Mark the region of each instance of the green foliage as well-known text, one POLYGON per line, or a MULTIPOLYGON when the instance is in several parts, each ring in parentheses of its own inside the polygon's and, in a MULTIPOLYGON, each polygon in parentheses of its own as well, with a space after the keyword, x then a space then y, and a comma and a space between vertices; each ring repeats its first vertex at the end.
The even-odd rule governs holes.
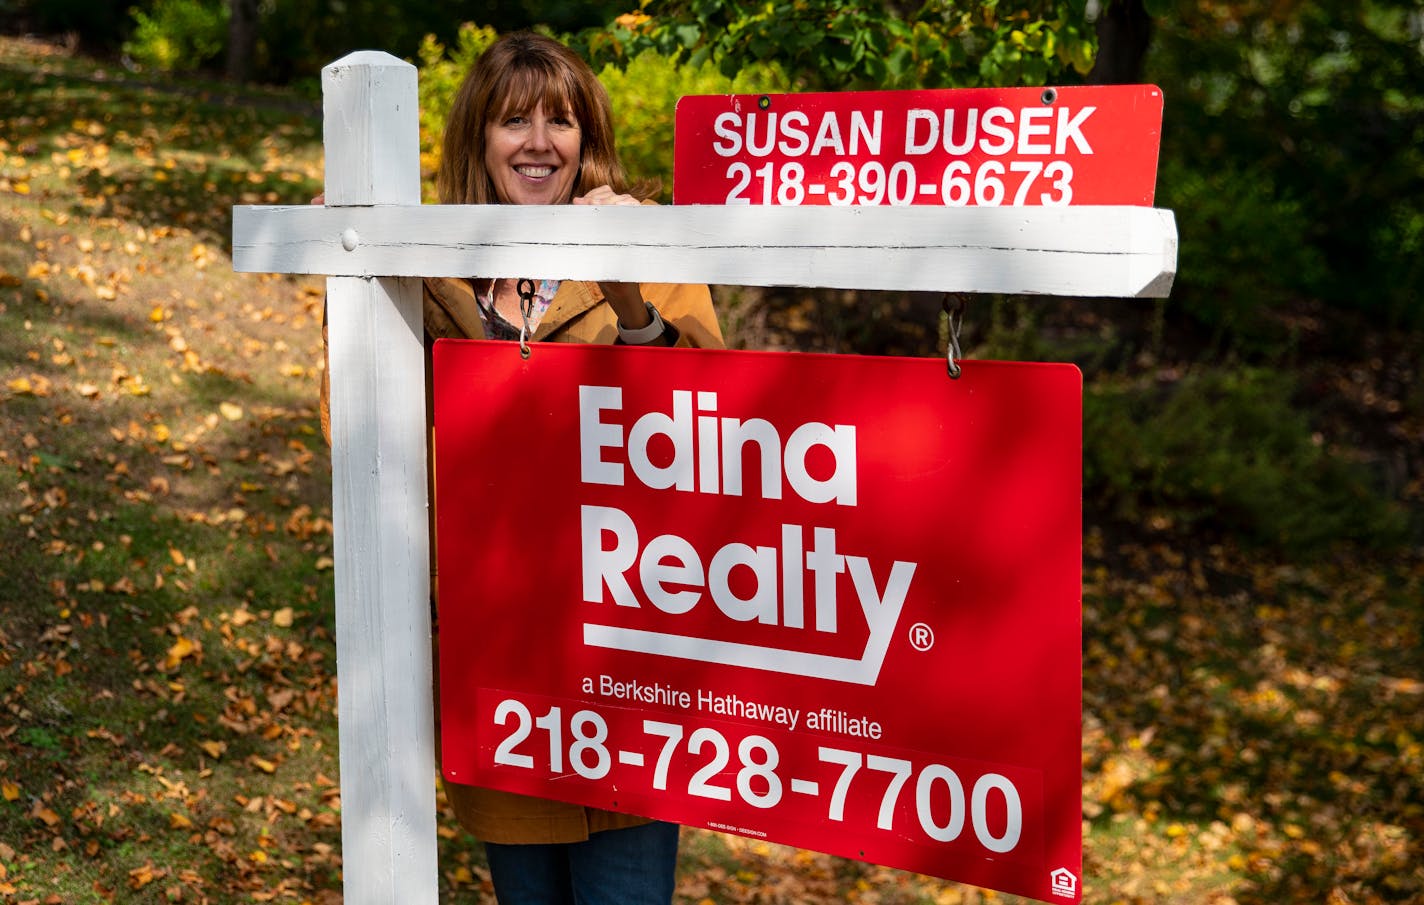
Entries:
POLYGON ((1311 242, 1313 214, 1308 207, 1279 186, 1276 175, 1251 162, 1224 161, 1220 166, 1208 169, 1189 168, 1175 158, 1162 161, 1158 205, 1175 211, 1180 239, 1178 274, 1169 306, 1213 330, 1219 338, 1245 349, 1259 350, 1275 340, 1264 313, 1305 297, 1324 280, 1327 271, 1321 250, 1311 242))
POLYGON ((1090 385, 1084 400, 1084 494, 1094 503, 1124 519, 1141 520, 1150 514, 1166 515, 1178 530, 1209 529, 1262 545, 1301 550, 1349 539, 1376 546, 1399 541, 1407 527, 1403 513, 1370 484, 1365 473, 1330 452, 1323 437, 1314 432, 1307 416, 1292 404, 1294 385, 1287 375, 1272 370, 1207 371, 1161 387, 1090 385))
POLYGON ((1342 6, 1313 0, 1285 5, 1248 1, 1222 4, 1175 3, 1171 15, 1160 16, 1147 60, 1148 77, 1163 87, 1167 102, 1163 147, 1163 202, 1174 205, 1185 222, 1199 216, 1184 205, 1201 203, 1219 213, 1248 188, 1251 211, 1238 214, 1229 228, 1191 235, 1184 224, 1183 282, 1178 297, 1192 311, 1231 280, 1233 292, 1265 289, 1265 302, 1298 292, 1399 326, 1424 326, 1424 299, 1418 292, 1424 269, 1424 57, 1418 0, 1379 0, 1342 6), (1193 269, 1264 247, 1272 256, 1257 254, 1259 273, 1218 273, 1194 285, 1193 269), (1197 261, 1186 260, 1187 242, 1201 243, 1197 261), (1305 280, 1295 267, 1302 258, 1314 258, 1305 280), (1288 211, 1270 203, 1271 192, 1285 198, 1288 211), (1284 247, 1287 237, 1303 246, 1293 253, 1284 247), (1246 184, 1269 173, 1269 183, 1246 184))
POLYGON ((225 3, 200 0, 156 0, 148 11, 136 8, 130 11, 135 23, 133 35, 123 46, 124 52, 139 64, 165 72, 193 70, 218 56, 226 46, 228 9, 225 3))
POLYGON ((842 0, 644 0, 641 13, 624 16, 607 28, 582 34, 577 39, 596 63, 622 65, 650 48, 668 57, 684 51, 694 67, 712 61, 730 78, 764 61, 774 61, 784 69, 794 90, 824 90, 1038 84, 1076 81, 1091 68, 1093 37, 1071 0, 1025 0, 1016 4, 963 5, 941 0, 931 0, 915 11, 902 11, 897 4, 846 2, 842 0))
POLYGON ((620 156, 633 179, 658 180, 662 185, 662 200, 669 201, 673 168, 673 137, 676 104, 680 97, 689 95, 785 91, 786 77, 777 66, 762 64, 751 66, 729 78, 709 61, 696 66, 646 49, 621 69, 608 64, 599 74, 600 80, 609 92, 613 108, 620 156))

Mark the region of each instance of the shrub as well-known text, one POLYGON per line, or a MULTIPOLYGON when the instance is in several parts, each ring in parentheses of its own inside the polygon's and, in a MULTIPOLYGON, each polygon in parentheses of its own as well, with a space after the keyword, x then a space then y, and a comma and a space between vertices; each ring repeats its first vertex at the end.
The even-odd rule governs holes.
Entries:
POLYGON ((1278 187, 1270 173, 1259 168, 1241 169, 1229 162, 1213 169, 1190 169, 1173 160, 1163 160, 1158 205, 1175 211, 1180 239, 1178 273, 1170 306, 1221 336, 1243 344, 1246 349, 1259 348, 1271 340, 1265 314, 1310 294, 1325 276, 1323 256, 1310 239, 1312 211, 1278 187))
POLYGON ((192 70, 217 57, 226 47, 228 12, 225 2, 210 3, 199 0, 157 0, 148 12, 137 8, 129 11, 135 22, 134 34, 123 45, 124 52, 136 62, 164 72, 192 70))
POLYGON ((661 200, 670 201, 672 184, 675 110, 678 98, 689 95, 786 91, 787 79, 777 67, 766 65, 748 67, 732 78, 727 77, 710 61, 694 66, 674 56, 666 56, 654 51, 644 51, 628 62, 624 69, 609 64, 598 74, 612 101, 620 155, 633 180, 655 180, 661 183, 661 200))
POLYGON ((1203 372, 1163 386, 1090 384, 1084 399, 1084 499, 1114 516, 1138 521, 1149 513, 1169 516, 1176 528, 1234 534, 1250 542, 1294 551, 1322 547, 1337 539, 1385 545, 1402 540, 1408 524, 1400 507, 1384 497, 1363 468, 1330 449, 1303 412, 1293 405, 1294 384, 1286 374, 1260 369, 1203 372))

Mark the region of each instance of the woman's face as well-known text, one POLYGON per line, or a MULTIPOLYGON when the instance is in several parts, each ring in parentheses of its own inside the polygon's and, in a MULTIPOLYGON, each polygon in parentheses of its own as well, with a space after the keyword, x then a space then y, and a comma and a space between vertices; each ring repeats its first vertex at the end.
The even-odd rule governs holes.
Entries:
POLYGON ((547 115, 541 104, 526 112, 506 112, 503 117, 492 121, 485 127, 485 164, 500 202, 508 204, 562 204, 570 201, 580 163, 581 131, 578 123, 568 114, 547 115))

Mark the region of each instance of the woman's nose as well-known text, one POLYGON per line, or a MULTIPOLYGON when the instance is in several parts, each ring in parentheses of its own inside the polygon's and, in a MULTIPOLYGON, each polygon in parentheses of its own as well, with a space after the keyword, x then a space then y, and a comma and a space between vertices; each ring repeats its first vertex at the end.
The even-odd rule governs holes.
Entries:
POLYGON ((548 124, 540 119, 533 122, 529 131, 526 144, 533 150, 546 150, 550 145, 548 124))

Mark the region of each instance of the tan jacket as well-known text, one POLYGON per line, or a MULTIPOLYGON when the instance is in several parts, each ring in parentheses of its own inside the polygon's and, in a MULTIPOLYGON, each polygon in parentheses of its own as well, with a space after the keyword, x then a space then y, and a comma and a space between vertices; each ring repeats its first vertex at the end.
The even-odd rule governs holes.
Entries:
MULTIPOLYGON (((461 825, 480 840, 504 844, 577 842, 587 839, 590 833, 646 823, 646 818, 482 788, 446 782, 445 792, 461 825)), ((595 282, 562 281, 561 285, 533 335, 535 341, 613 344, 617 338, 616 316, 595 282)), ((485 338, 472 287, 467 280, 452 278, 425 279, 423 309, 427 364, 427 413, 431 412, 430 353, 434 340, 442 338, 485 338)), ((687 284, 641 284, 642 295, 677 332, 677 347, 723 348, 723 341, 707 286, 687 284)), ((329 442, 329 386, 323 378, 320 412, 322 429, 329 442)), ((437 583, 432 562, 432 596, 436 593, 437 583)), ((432 552, 435 547, 432 508, 432 552)))

